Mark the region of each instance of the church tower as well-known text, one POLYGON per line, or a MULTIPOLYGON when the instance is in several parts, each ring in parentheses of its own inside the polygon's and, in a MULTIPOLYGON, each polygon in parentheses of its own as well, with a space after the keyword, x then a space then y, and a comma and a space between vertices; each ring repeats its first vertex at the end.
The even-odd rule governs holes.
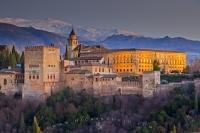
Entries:
POLYGON ((65 60, 67 57, 67 59, 71 59, 72 57, 72 60, 75 56, 75 53, 72 51, 78 46, 79 42, 78 44, 78 39, 75 33, 73 27, 72 29, 69 36, 68 41, 68 46, 66 46, 65 60))

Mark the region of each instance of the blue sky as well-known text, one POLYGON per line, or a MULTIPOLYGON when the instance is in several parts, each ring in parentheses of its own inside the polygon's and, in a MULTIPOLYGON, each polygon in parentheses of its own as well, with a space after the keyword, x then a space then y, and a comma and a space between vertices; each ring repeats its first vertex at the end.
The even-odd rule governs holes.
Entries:
POLYGON ((0 0, 0 17, 21 17, 35 19, 55 18, 83 26, 93 26, 101 28, 119 28, 129 30, 143 35, 155 37, 172 36, 172 37, 177 36, 186 37, 190 39, 200 40, 200 0, 0 0))

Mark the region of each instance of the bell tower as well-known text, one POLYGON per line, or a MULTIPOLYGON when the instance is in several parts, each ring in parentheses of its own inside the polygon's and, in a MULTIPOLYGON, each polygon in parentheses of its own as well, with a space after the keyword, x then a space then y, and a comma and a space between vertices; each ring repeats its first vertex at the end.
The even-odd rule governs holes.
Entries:
POLYGON ((75 57, 75 53, 72 51, 78 46, 79 42, 78 44, 78 39, 75 33, 73 27, 72 29, 69 36, 68 41, 68 46, 66 47, 68 58, 69 59, 74 58, 75 57))

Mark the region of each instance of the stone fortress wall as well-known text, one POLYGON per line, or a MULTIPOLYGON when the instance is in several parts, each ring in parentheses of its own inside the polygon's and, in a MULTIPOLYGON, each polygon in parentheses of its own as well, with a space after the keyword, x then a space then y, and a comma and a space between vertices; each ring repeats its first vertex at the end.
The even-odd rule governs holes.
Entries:
MULTIPOLYGON (((21 88, 23 99, 44 99, 53 93, 61 89, 69 87, 73 89, 76 93, 84 90, 95 95, 105 96, 103 95, 126 94, 138 94, 147 97, 153 96, 154 92, 156 92, 160 84, 160 72, 156 71, 153 71, 153 63, 155 60, 159 61, 161 69, 168 73, 173 71, 182 72, 186 66, 186 55, 184 52, 142 49, 107 49, 100 45, 89 46, 85 46, 78 43, 78 39, 74 31, 72 30, 69 37, 64 59, 60 59, 60 49, 52 45, 48 46, 29 46, 25 48, 24 54, 25 56, 24 73, 20 73, 24 76, 24 82, 21 88)), ((12 76, 8 74, 4 76, 0 72, 0 85, 6 88, 7 85, 7 90, 14 88, 14 89, 18 88, 16 84, 12 85, 11 81, 16 80, 12 76), (3 81, 5 78, 9 80, 8 85, 3 81)))

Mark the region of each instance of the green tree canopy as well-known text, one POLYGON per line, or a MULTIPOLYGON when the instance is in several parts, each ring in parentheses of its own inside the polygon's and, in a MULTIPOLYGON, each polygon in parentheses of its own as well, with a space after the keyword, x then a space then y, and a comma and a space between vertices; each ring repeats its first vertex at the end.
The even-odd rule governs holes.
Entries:
POLYGON ((160 71, 160 64, 158 60, 154 60, 153 65, 153 71, 160 71))

